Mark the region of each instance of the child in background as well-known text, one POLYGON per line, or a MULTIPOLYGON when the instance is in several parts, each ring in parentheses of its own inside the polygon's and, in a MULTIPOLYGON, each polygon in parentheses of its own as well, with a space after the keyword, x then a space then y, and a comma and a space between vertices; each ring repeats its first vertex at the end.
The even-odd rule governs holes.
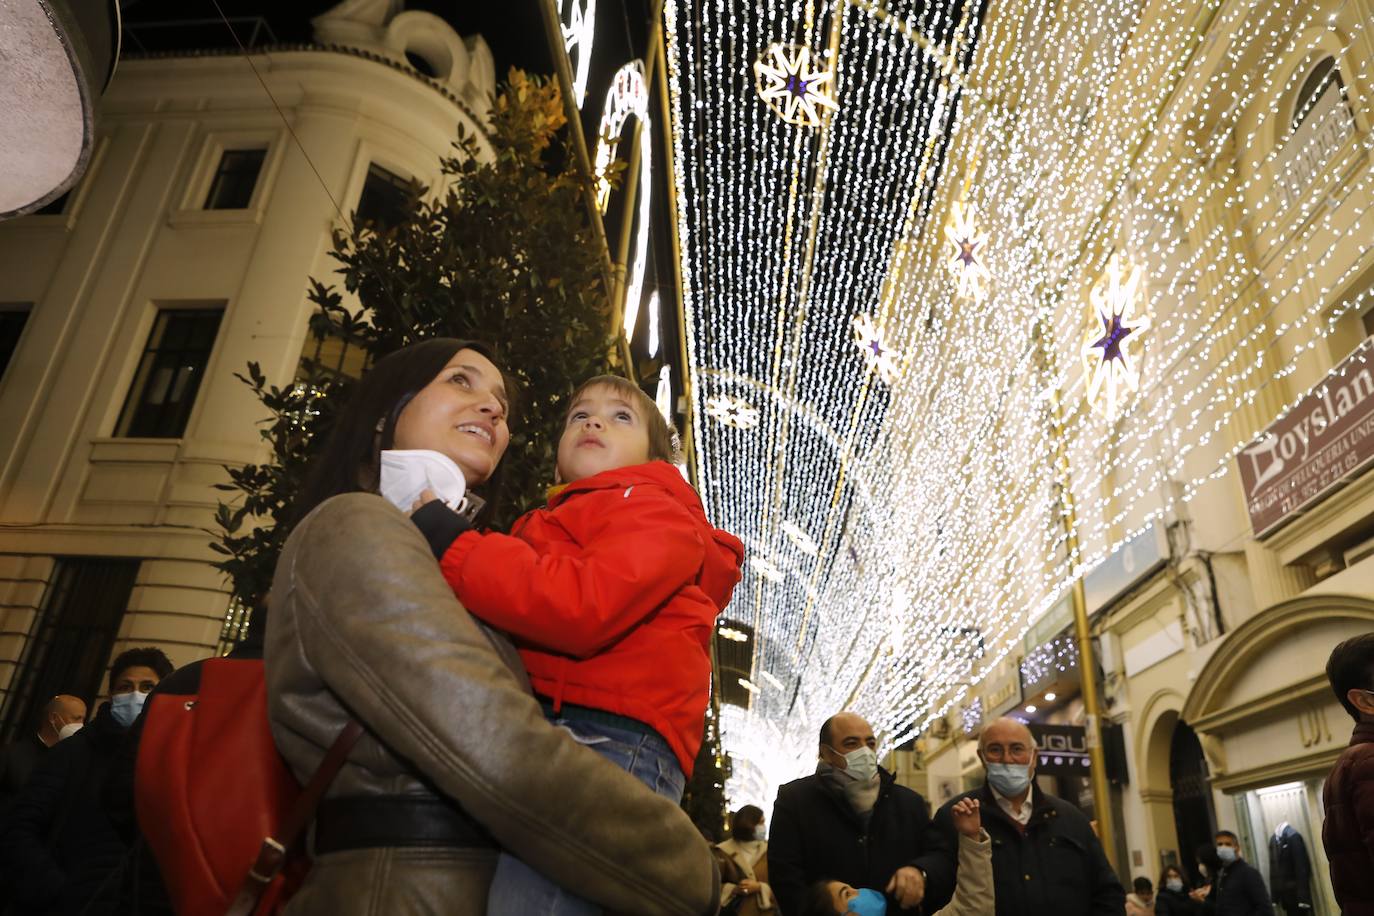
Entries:
MULTIPOLYGON (((982 828, 978 799, 964 798, 950 809, 958 837, 958 863, 956 887, 952 900, 932 916, 993 916, 995 908, 991 855, 991 838, 982 828)), ((887 899, 881 891, 867 888, 858 890, 838 881, 818 881, 809 888, 801 916, 884 916, 887 912, 887 899)))
MULTIPOLYGON (((464 530, 465 523, 441 502, 423 500, 413 516, 439 559, 441 571, 464 606, 479 619, 513 636, 545 712, 582 742, 672 800, 679 801, 703 735, 711 672, 709 650, 715 622, 739 579, 744 547, 736 537, 709 524, 698 495, 672 463, 677 457, 675 434, 652 400, 630 380, 601 375, 586 382, 574 393, 557 450, 558 485, 549 491, 548 505, 519 518, 508 535, 464 530)), ((490 890, 488 914, 595 913, 597 908, 560 889, 518 860, 503 854, 490 890)))
POLYGON ((1153 884, 1149 878, 1144 876, 1137 876, 1133 882, 1133 892, 1126 897, 1126 916, 1152 916, 1155 912, 1155 900, 1153 884))

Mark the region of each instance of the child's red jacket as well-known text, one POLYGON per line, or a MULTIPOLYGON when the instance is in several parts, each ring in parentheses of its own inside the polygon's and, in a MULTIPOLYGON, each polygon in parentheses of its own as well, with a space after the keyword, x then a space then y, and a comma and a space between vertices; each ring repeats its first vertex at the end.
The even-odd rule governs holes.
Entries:
POLYGON ((442 573, 466 608, 485 622, 514 636, 536 693, 551 699, 556 709, 566 702, 622 715, 651 726, 668 742, 688 777, 701 742, 710 686, 710 644, 716 619, 739 580, 744 547, 738 538, 709 524, 697 493, 671 464, 659 461, 608 471, 573 483, 550 498, 547 507, 530 512, 517 521, 510 534, 467 532, 458 537, 440 559, 442 573))

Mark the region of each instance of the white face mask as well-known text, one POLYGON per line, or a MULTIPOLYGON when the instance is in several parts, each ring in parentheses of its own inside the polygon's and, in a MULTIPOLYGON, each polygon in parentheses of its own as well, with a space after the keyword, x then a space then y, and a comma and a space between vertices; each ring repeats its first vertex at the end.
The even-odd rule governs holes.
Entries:
POLYGON ((80 721, 64 724, 58 731, 58 743, 70 737, 83 728, 84 723, 80 721))
POLYGON ((380 454, 380 471, 379 488, 381 495, 403 512, 409 514, 425 489, 433 491, 439 499, 455 511, 459 511, 463 503, 466 490, 466 481, 460 468, 448 456, 436 451, 421 449, 408 450, 383 450, 380 454))
MULTIPOLYGON (((876 753, 872 748, 864 746, 848 753, 841 755, 846 762, 846 769, 836 771, 841 772, 855 781, 864 782, 870 781, 877 773, 878 763, 876 753)), ((831 748, 834 753, 840 753, 831 748)))

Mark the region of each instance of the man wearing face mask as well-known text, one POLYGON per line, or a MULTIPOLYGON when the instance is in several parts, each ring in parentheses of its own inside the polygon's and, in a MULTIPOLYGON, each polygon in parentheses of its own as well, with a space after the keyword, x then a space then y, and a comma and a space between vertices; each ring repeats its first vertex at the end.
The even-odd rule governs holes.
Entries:
POLYGON ((870 723, 852 712, 833 715, 820 729, 817 772, 780 787, 773 811, 769 856, 770 880, 782 914, 802 912, 808 886, 825 878, 856 887, 884 889, 889 901, 888 913, 915 912, 919 905, 928 913, 948 902, 954 886, 954 856, 933 828, 924 798, 910 789, 896 784, 893 775, 877 765, 877 743, 870 723))
MULTIPOLYGON (((147 902, 152 895, 138 893, 131 853, 138 836, 132 801, 133 726, 151 689, 174 668, 161 649, 144 648, 125 651, 114 660, 109 678, 110 701, 101 705, 91 723, 51 750, 6 813, 0 828, 0 863, 17 912, 24 914, 123 914, 136 912, 131 901, 147 902)), ((139 913, 157 912, 149 906, 140 906, 139 913)))
POLYGON ((0 812, 12 797, 18 793, 49 749, 81 728, 86 715, 86 703, 76 696, 60 695, 49 700, 40 711, 38 729, 4 748, 0 753, 0 812))
POLYGON ((1209 888, 1200 889, 1205 892, 1204 911, 1209 916, 1274 916, 1270 895, 1260 872, 1241 857, 1237 835, 1223 829, 1215 835, 1216 853, 1220 868, 1208 869, 1215 873, 1209 888))
POLYGON ((1037 753, 1034 737, 1022 722, 1002 717, 984 727, 979 737, 979 758, 984 764, 987 780, 983 787, 956 797, 942 807, 934 819, 948 845, 956 842, 951 810, 960 799, 973 797, 980 801, 983 826, 991 838, 996 916, 1025 916, 1029 914, 1053 914, 1057 916, 1119 916, 1125 909, 1125 893, 1085 815, 1070 803, 1043 792, 1034 782, 1037 753))

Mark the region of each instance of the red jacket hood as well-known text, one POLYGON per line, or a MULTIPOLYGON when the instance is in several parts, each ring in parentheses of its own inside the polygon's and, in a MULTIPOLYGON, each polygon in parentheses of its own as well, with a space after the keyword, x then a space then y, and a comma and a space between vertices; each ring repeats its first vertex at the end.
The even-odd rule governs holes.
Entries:
POLYGON ((548 508, 552 509, 581 493, 609 489, 626 489, 638 486, 657 486, 666 490, 685 507, 698 522, 708 547, 699 585, 721 609, 729 602, 734 587, 740 579, 744 552, 743 544, 737 537, 712 525, 707 518, 699 495, 675 465, 662 461, 652 462, 610 470, 571 483, 549 498, 548 508))

